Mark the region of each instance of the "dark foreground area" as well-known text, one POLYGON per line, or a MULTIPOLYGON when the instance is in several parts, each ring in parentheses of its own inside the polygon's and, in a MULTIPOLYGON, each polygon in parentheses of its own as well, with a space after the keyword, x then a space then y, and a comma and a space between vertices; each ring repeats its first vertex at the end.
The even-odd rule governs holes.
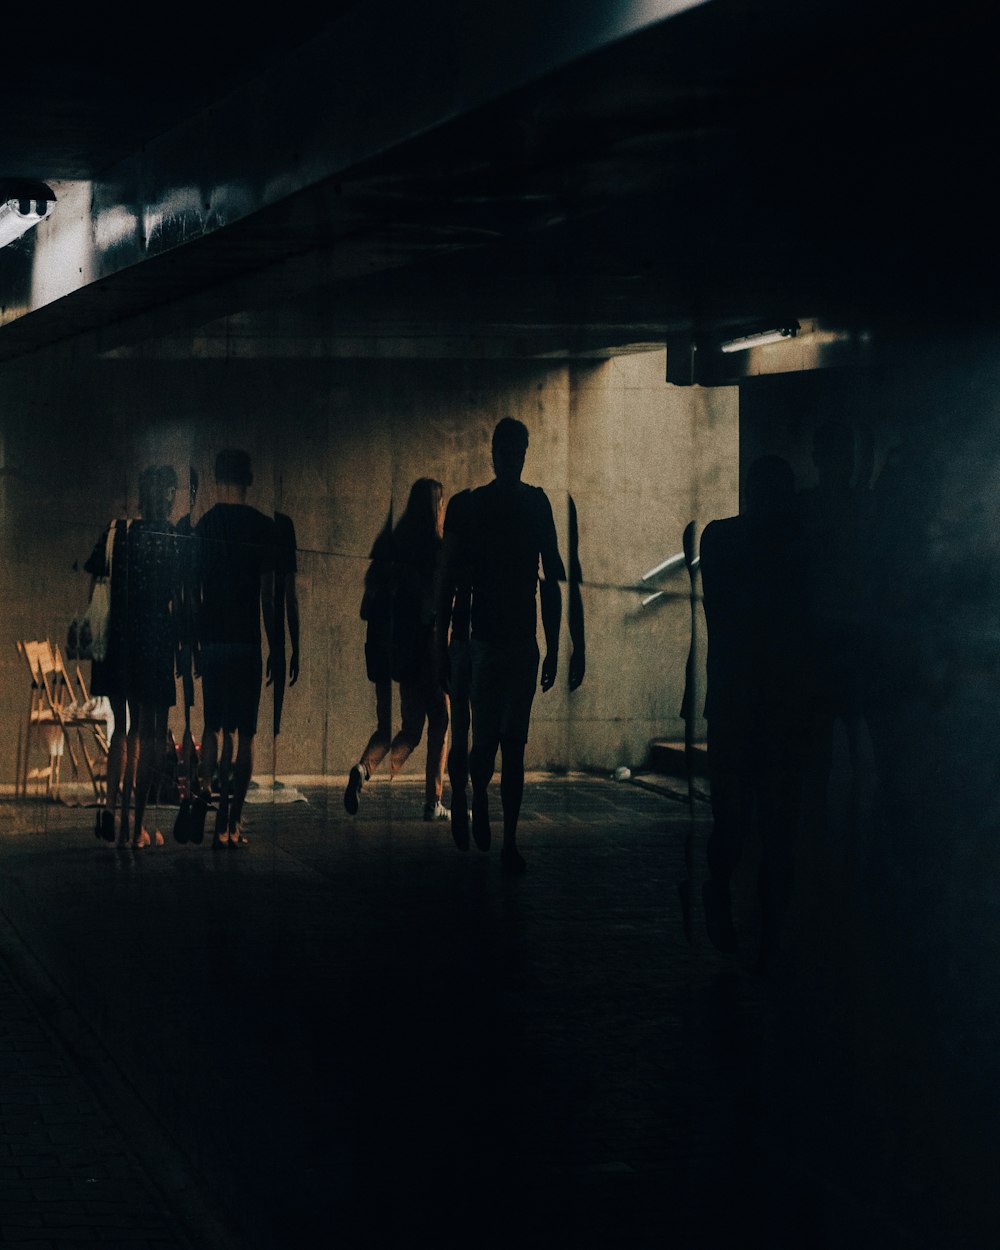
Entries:
MULTIPOLYGON (((251 846, 232 852, 172 844, 157 850, 119 851, 93 839, 91 812, 36 803, 0 806, 0 966, 3 982, 0 1232, 5 1244, 74 1245, 299 1246, 463 1246, 796 1247, 972 1245, 986 1218, 934 1189, 936 1159, 966 1144, 921 1141, 899 1103, 898 1072, 919 1047, 888 1011, 864 1013, 880 992, 849 972, 815 886, 825 867, 804 856, 787 954, 768 979, 753 974, 753 856, 742 868, 741 953, 726 959, 709 948, 698 911, 693 945, 685 943, 677 901, 690 809, 656 792, 588 777, 529 778, 522 828, 528 875, 504 877, 496 855, 456 852, 446 825, 421 821, 419 784, 403 779, 367 787, 357 819, 344 815, 339 789, 304 789, 306 802, 257 802, 249 809, 251 846), (53 1090, 73 1086, 72 1112, 53 1111, 53 1090)), ((693 831, 701 864, 709 809, 697 804, 693 831)))

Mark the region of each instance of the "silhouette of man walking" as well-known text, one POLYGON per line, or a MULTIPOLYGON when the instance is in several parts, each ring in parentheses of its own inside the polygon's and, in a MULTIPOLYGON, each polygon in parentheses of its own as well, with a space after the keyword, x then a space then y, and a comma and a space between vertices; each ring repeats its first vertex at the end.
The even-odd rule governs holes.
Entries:
MULTIPOLYGON (((495 481, 472 491, 458 519, 462 531, 449 551, 444 577, 445 599, 466 581, 471 590, 470 695, 472 714, 472 746, 468 763, 472 785, 472 837, 480 851, 488 851, 491 841, 488 788, 495 771, 498 750, 502 756, 501 797, 503 812, 502 866, 510 873, 523 874, 526 864, 518 849, 516 835, 524 784, 524 753, 539 667, 536 601, 540 559, 544 577, 539 586, 546 652, 541 664, 541 689, 548 692, 556 681, 562 600, 560 581, 566 577, 557 542, 551 506, 545 492, 520 480, 529 440, 525 424, 506 416, 497 425, 491 442, 495 481)), ((448 626, 446 621, 439 635, 439 646, 448 626)), ((453 793, 453 805, 463 802, 453 793)))
POLYGON ((213 774, 218 763, 220 796, 215 835, 215 846, 240 846, 247 841, 241 830, 242 811, 251 776, 262 678, 261 627, 262 617, 268 645, 267 673, 270 678, 275 643, 274 612, 275 521, 246 503, 247 492, 253 481, 250 458, 244 450, 230 449, 219 452, 214 466, 219 500, 199 521, 195 531, 197 537, 196 668, 202 679, 205 722, 202 763, 202 792, 194 817, 202 821, 213 774))

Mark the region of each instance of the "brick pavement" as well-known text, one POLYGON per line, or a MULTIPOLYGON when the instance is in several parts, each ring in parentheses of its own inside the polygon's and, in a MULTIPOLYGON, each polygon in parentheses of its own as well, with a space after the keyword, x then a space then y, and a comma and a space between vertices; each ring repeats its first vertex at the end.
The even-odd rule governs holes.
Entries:
POLYGON ((98 1244, 107 1250, 168 1250, 192 1245, 140 1166, 119 1128, 111 1120, 76 1062, 44 1021, 39 1009, 11 977, 3 952, 12 943, 9 931, 0 944, 0 1244, 9 1249, 31 1246, 33 1250, 62 1250, 98 1244))
MULTIPOLYGON (((121 1131, 114 1155, 136 1171, 92 1179, 120 1196, 146 1194, 162 1224, 132 1226, 204 1245, 236 1245, 443 1246, 716 1247, 737 1236, 744 1247, 865 1245, 912 1250, 949 1244, 929 1223, 927 1241, 905 1206, 921 1196, 891 1169, 898 1142, 880 1139, 870 1073, 845 1066, 835 1012, 824 1016, 822 960, 770 986, 747 974, 748 957, 722 961, 700 936, 685 945, 676 904, 689 809, 656 793, 595 778, 529 777, 522 825, 529 875, 510 881, 493 856, 456 852, 446 827, 420 821, 420 782, 403 778, 366 787, 357 819, 344 816, 339 788, 305 788, 309 803, 252 807, 249 849, 215 853, 207 846, 120 853, 93 840, 90 813, 46 805, 0 805, 0 906, 53 986, 50 1003, 73 1050, 87 1034, 94 1043, 67 1067, 81 1088, 110 1068, 73 1127, 111 1154, 106 1135, 121 1131)), ((45 1211, 89 1180, 70 1171, 36 1194, 45 1211)), ((708 811, 700 808, 695 833, 702 853, 708 811)), ((97 1158, 85 1140, 83 1168, 97 1158)))

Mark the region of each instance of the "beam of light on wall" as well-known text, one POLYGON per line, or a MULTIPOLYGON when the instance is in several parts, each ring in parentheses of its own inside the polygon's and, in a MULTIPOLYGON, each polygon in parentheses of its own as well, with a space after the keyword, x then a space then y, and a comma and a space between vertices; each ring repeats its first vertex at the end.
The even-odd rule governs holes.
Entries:
POLYGON ((164 245, 171 246, 203 233, 206 210, 203 193, 196 185, 184 185, 173 188, 159 200, 146 206, 142 216, 143 244, 147 251, 154 251, 164 245))
POLYGON ((51 183, 58 200, 58 211, 51 214, 37 227, 32 258, 31 291, 30 307, 38 308, 77 290, 92 280, 94 251, 91 211, 92 185, 90 181, 76 180, 51 183))
POLYGON ((134 236, 139 224, 137 216, 123 205, 115 205, 98 213, 94 225, 94 242, 99 251, 109 251, 134 236))

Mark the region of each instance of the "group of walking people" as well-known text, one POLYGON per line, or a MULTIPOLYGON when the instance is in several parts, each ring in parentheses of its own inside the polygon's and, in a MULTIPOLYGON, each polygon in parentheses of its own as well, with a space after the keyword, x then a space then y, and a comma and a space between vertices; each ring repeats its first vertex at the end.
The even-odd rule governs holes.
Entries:
MULTIPOLYGON (((273 519, 246 502, 253 479, 250 457, 244 450, 226 449, 215 458, 217 501, 193 527, 190 511, 175 527, 170 521, 179 482, 173 466, 151 465, 140 474, 138 518, 112 521, 99 538, 84 567, 94 578, 110 578, 110 607, 106 655, 92 666, 92 693, 108 697, 115 722, 109 748, 106 800, 97 811, 95 834, 100 838, 139 848, 165 843, 161 830, 147 828, 147 806, 166 753, 169 709, 177 703, 175 673, 183 679, 186 723, 194 700, 193 679, 201 677, 204 723, 200 759, 193 762, 190 792, 181 804, 173 832, 179 842, 202 841, 207 812, 216 811, 214 845, 235 847, 246 844, 241 815, 250 781, 262 679, 261 623, 269 643, 268 678, 283 680, 285 621, 290 635, 289 685, 298 678, 299 642, 294 531, 286 538, 273 519), (277 577, 281 612, 275 611, 277 577)), ((191 473, 191 508, 198 479, 191 473)))
MULTIPOLYGON (((386 756, 395 775, 427 732, 424 819, 448 821, 457 847, 489 850, 491 837, 488 787, 502 757, 503 867, 517 874, 526 868, 515 839, 524 783, 524 753, 535 689, 550 690, 557 674, 564 573, 550 503, 543 490, 521 481, 529 434, 523 423, 508 417, 498 422, 492 439, 493 482, 457 493, 447 504, 441 482, 425 477, 414 482, 404 514, 375 542, 360 614, 367 623, 366 668, 376 694, 376 728, 350 774, 343 801, 349 814, 357 813, 362 788, 386 756), (393 682, 399 686, 402 724, 395 736, 391 730, 393 682), (536 639, 538 597, 546 646, 541 658, 536 639), (451 782, 451 806, 442 801, 446 761, 451 782)), ((172 466, 150 465, 139 477, 139 517, 108 523, 85 566, 94 579, 111 578, 107 654, 93 666, 92 692, 109 698, 114 718, 105 801, 96 814, 95 836, 138 848, 165 843, 162 831, 149 827, 146 808, 167 751, 169 709, 176 704, 176 676, 181 677, 188 725, 196 676, 201 679, 204 726, 201 746, 173 828, 177 842, 202 842, 208 813, 215 812, 214 846, 244 846, 243 810, 250 782, 262 680, 262 636, 268 643, 266 678, 285 688, 285 623, 290 638, 289 685, 299 676, 299 638, 294 530, 288 517, 266 515, 246 502, 253 476, 248 453, 228 448, 215 457, 216 503, 192 525, 197 476, 191 475, 191 509, 175 526, 171 522, 179 481, 172 466)), ((582 636, 570 670, 583 677, 582 636)))
MULTIPOLYGON (((358 762, 352 766, 344 796, 346 811, 356 814, 362 789, 387 754, 393 776, 419 743, 426 723, 428 737, 423 814, 426 820, 450 819, 454 843, 465 852, 472 843, 487 852, 492 841, 488 789, 501 755, 502 865, 509 872, 521 874, 527 865, 517 846, 517 829, 524 784, 524 752, 541 662, 541 690, 550 690, 557 676, 564 571, 549 501, 543 490, 520 480, 530 439, 525 424, 507 416, 498 423, 492 437, 493 482, 454 494, 445 510, 442 483, 425 477, 414 483, 405 512, 391 532, 383 531, 374 547, 360 615, 367 621, 366 664, 376 695, 377 725, 358 762), (403 725, 391 738, 391 682, 398 681, 403 725), (539 597, 546 653, 541 658, 536 639, 539 597), (451 791, 451 809, 441 802, 446 757, 451 791), (446 747, 450 719, 451 748, 446 747)), ((582 653, 576 666, 582 675, 582 653)))

